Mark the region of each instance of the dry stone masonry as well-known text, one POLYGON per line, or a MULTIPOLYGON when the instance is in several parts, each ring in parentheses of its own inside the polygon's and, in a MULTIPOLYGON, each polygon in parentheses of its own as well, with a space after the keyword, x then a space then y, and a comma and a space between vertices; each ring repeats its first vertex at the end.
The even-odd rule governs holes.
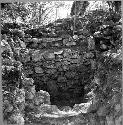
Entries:
MULTIPOLYGON (((96 62, 95 53, 94 51, 95 41, 93 37, 88 35, 88 30, 82 29, 83 26, 78 26, 78 35, 72 36, 73 23, 73 19, 69 19, 59 20, 53 24, 50 24, 44 28, 25 30, 25 37, 21 36, 22 37, 18 36, 15 41, 11 38, 3 36, 1 43, 2 47, 2 74, 3 96, 3 109, 4 117, 8 122, 12 124, 17 123, 21 125, 24 125, 24 123, 32 124, 51 125, 121 125, 122 120, 121 103, 121 94, 119 93, 121 90, 117 91, 113 90, 113 97, 104 102, 101 95, 102 91, 99 91, 98 95, 101 98, 97 98, 93 89, 91 90, 88 88, 93 88, 93 84, 97 84, 97 90, 99 85, 107 80, 112 86, 114 82, 111 80, 117 81, 120 85, 121 79, 121 73, 120 71, 116 73, 112 71, 119 66, 114 65, 114 69, 110 69, 110 73, 107 77, 103 78, 104 74, 101 72, 103 64, 96 62), (94 72, 96 67, 100 72, 96 73, 94 72), (111 75, 118 77, 110 77, 111 73, 115 73, 111 75)), ((11 32, 16 33, 21 31, 15 30, 11 30, 11 32)), ((105 90, 107 83, 105 86, 100 86, 105 90)), ((109 96, 112 88, 109 87, 109 96)), ((98 51, 96 54, 98 57, 98 51)), ((116 60, 120 62, 120 59, 116 60)))
MULTIPOLYGON (((85 57, 86 59, 86 54, 81 55, 79 54, 79 50, 65 49, 64 50, 54 51, 55 52, 46 51, 45 53, 40 51, 41 50, 35 50, 32 55, 32 61, 29 61, 25 62, 24 66, 25 74, 29 77, 33 77, 33 78, 35 82, 34 83, 36 86, 36 90, 38 91, 42 89, 49 92, 49 93, 54 101, 53 102, 60 98, 62 101, 62 97, 64 101, 66 98, 66 104, 63 105, 74 105, 77 99, 78 101, 79 99, 77 98, 81 98, 80 100, 83 98, 84 94, 84 86, 92 81, 89 81, 92 72, 91 69, 91 64, 90 62, 86 63, 84 60, 85 57), (71 100, 71 102, 67 101, 70 100, 71 100), (72 101, 73 98, 73 103, 72 101)), ((64 103, 63 101, 62 105, 64 103)), ((79 101, 77 102, 80 103, 79 101)))

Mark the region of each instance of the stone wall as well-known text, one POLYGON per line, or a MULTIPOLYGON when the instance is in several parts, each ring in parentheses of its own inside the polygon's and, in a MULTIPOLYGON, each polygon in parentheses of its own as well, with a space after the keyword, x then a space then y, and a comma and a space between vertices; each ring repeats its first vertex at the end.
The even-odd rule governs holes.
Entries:
MULTIPOLYGON (((54 50, 45 51, 43 52, 39 50, 30 51, 30 58, 33 60, 24 59, 24 71, 27 76, 27 77, 31 77, 33 78, 35 82, 34 83, 36 86, 36 90, 38 91, 44 89, 42 90, 48 91, 51 97, 52 102, 55 104, 61 103, 62 102, 62 105, 66 106, 67 105, 72 106, 76 103, 78 103, 82 102, 86 93, 84 89, 84 86, 91 83, 92 75, 93 71, 91 69, 91 63, 90 59, 87 58, 87 53, 86 54, 84 52, 80 54, 80 52, 77 48, 77 50, 73 49, 60 49, 56 51, 54 50), (64 100, 63 102, 61 101, 60 100, 64 100), (71 99, 71 103, 70 101, 71 99)), ((92 53, 88 53, 89 54, 94 54, 92 53)))
MULTIPOLYGON (((64 37, 68 43, 76 43, 68 46, 67 47, 65 43, 60 49, 60 45, 55 48, 53 42, 47 42, 45 47, 39 49, 39 45, 42 46, 42 42, 38 42, 42 39, 46 42, 47 41, 55 41, 58 43, 59 40, 54 38, 56 34, 50 34, 50 38, 36 38, 25 39, 27 42, 27 48, 24 48, 24 42, 21 41, 21 46, 17 47, 15 41, 8 42, 4 38, 1 43, 2 47, 2 74, 3 96, 3 100, 4 118, 8 120, 11 123, 17 123, 21 125, 24 125, 24 121, 27 123, 47 125, 86 125, 122 125, 122 115, 121 108, 122 110, 121 99, 122 95, 119 89, 121 82, 121 70, 116 74, 114 67, 119 70, 117 65, 113 65, 113 69, 110 73, 114 73, 112 78, 110 74, 108 75, 106 85, 104 86, 99 86, 105 91, 112 92, 110 98, 103 100, 101 91, 98 92, 98 99, 92 90, 89 94, 89 89, 93 82, 96 84, 101 84, 105 82, 105 79, 101 77, 105 74, 101 72, 103 64, 96 62, 99 71, 93 79, 93 72, 95 67, 94 54, 93 52, 90 52, 86 39, 87 31, 85 36, 81 35, 82 36, 80 39, 80 35, 75 35, 71 38, 70 36, 70 41, 68 42, 68 34, 64 37), (87 101, 83 99, 86 94, 91 96, 91 101, 88 99, 87 101), (107 91, 106 90, 107 83, 111 85, 107 91), (78 41, 83 44, 83 46, 77 45, 78 41), (28 43, 32 40, 32 45, 28 46, 28 43), (115 86, 115 90, 112 90, 112 85, 115 86), (117 85, 113 85, 114 81, 116 81, 117 85), (50 43, 53 47, 48 48, 50 43), (59 98, 59 94, 63 99, 59 98), (72 108, 68 106, 74 106, 72 108), (12 48, 14 45, 15 49, 12 48), (87 103, 82 103, 85 101, 87 103), (62 102, 64 99, 64 103, 62 102), (100 75, 97 74, 100 73, 100 75), (54 103, 54 105, 51 104, 54 103)), ((89 40, 93 43, 93 37, 89 40)), ((60 40, 65 42, 64 39, 60 40)), ((91 49, 94 48, 90 45, 91 49)))
MULTIPOLYGON (((29 50, 25 56, 25 57, 22 56, 24 71, 27 76, 33 78, 35 82, 34 83, 36 86, 36 91, 43 90, 48 91, 51 97, 51 101, 53 104, 57 104, 57 106, 68 106, 66 105, 72 106, 77 103, 78 104, 85 101, 84 97, 87 92, 85 90, 85 85, 90 84, 93 77, 93 74, 91 61, 95 55, 91 52, 89 52, 88 45, 88 41, 86 36, 89 32, 82 29, 81 30, 82 26, 78 28, 78 33, 73 35, 73 30, 72 28, 74 23, 72 18, 62 20, 58 20, 50 26, 51 25, 43 26, 45 27, 40 27, 37 29, 25 30, 25 34, 30 36, 30 38, 26 38, 25 41, 26 45, 29 50), (36 34, 38 35, 40 36, 36 36, 36 34)), ((24 55, 23 52, 22 55, 24 55)), ((77 19, 80 20, 82 19, 77 19)))

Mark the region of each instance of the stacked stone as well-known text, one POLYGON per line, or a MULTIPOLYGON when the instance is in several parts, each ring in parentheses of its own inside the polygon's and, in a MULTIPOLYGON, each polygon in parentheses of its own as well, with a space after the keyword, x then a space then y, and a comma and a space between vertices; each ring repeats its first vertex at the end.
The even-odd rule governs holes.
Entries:
MULTIPOLYGON (((27 34, 33 35, 31 36, 34 38, 25 39, 25 41, 28 47, 34 49, 45 49, 57 47, 58 48, 68 47, 79 46, 80 44, 87 43, 88 30, 86 30, 84 26, 82 26, 80 19, 77 20, 80 25, 77 29, 76 34, 73 34, 74 31, 73 30, 74 25, 73 20, 72 18, 67 18, 69 19, 65 19, 59 20, 54 23, 50 24, 45 27, 41 28, 41 27, 37 29, 31 29, 27 31, 24 32, 27 34), (41 33, 42 34, 38 36, 40 37, 35 36, 35 34, 39 34, 41 33), (35 32, 36 30, 36 33, 35 32)), ((84 22, 83 23, 84 25, 84 22)))
POLYGON ((12 93, 14 94, 14 98, 12 99, 13 101, 13 111, 12 109, 11 114, 8 119, 8 122, 12 123, 10 124, 15 124, 24 125, 25 120, 24 119, 25 111, 24 113, 25 107, 25 93, 24 89, 18 89, 18 88, 12 93))
MULTIPOLYGON (((52 125, 58 125, 56 124, 62 125, 66 125, 73 124, 71 125, 88 124, 108 124, 108 125, 112 124, 121 125, 122 115, 121 108, 122 110, 121 101, 121 95, 120 90, 113 90, 114 94, 108 102, 104 103, 101 101, 95 100, 94 104, 90 102, 88 103, 83 103, 74 105, 73 109, 66 107, 63 108, 62 112, 55 105, 51 105, 50 100, 50 95, 57 96, 60 89, 63 93, 60 97, 64 96, 66 100, 70 100, 70 97, 68 90, 72 89, 72 93, 77 96, 79 92, 83 90, 78 85, 85 83, 92 83, 89 81, 90 75, 88 72, 89 70, 91 73, 91 69, 95 69, 95 65, 93 61, 92 62, 93 54, 92 52, 86 53, 86 52, 81 56, 75 51, 68 49, 63 49, 58 51, 52 52, 50 51, 42 52, 39 50, 32 50, 28 51, 25 47, 24 43, 18 39, 20 46, 16 43, 14 51, 16 54, 21 55, 21 61, 25 63, 24 67, 27 75, 32 75, 35 81, 35 85, 33 79, 25 77, 22 82, 25 88, 19 89, 18 86, 12 88, 11 91, 7 90, 3 90, 4 113, 4 117, 9 120, 10 123, 16 123, 22 125, 24 125, 24 118, 29 122, 36 123, 38 122, 43 125, 45 124, 52 125), (40 91, 36 92, 35 87, 38 82, 40 87, 41 85, 40 91), (49 93, 42 90, 44 85, 45 85, 49 93), (84 118, 83 113, 86 113, 84 118), (79 82, 80 79, 84 81, 79 82), (71 115, 74 111, 75 114, 71 115), (80 112, 80 114, 76 113, 80 112), (62 113, 64 112, 67 114, 62 113), (92 65, 92 67, 89 66, 92 65)), ((59 25, 55 24, 55 28, 50 31, 52 32, 48 34, 44 34, 43 38, 38 39, 36 38, 31 39, 32 44, 32 48, 40 49, 44 47, 58 47, 71 46, 76 45, 78 40, 85 41, 85 35, 87 35, 88 31, 79 29, 79 36, 75 35, 73 37, 68 33, 64 32, 59 25), (46 38, 50 36, 52 38, 46 38)), ((14 41, 11 40, 12 44, 6 42, 5 38, 2 43, 2 69, 3 70, 2 74, 4 74, 10 70, 15 68, 21 67, 22 64, 18 61, 14 60, 12 47, 14 46, 14 41)), ((90 37, 88 40, 89 44, 88 45, 88 49, 92 51, 94 48, 94 43, 93 38, 90 37)), ((5 76, 2 82, 3 86, 9 83, 5 76)), ((72 29, 70 25, 67 30, 72 29)), ((71 99, 72 103, 75 101, 71 99)), ((13 78, 12 76, 9 80, 13 78)), ((74 99, 76 98, 72 96, 74 99)))
POLYGON ((25 92, 23 88, 20 89, 18 88, 21 83, 20 82, 20 69, 19 69, 22 65, 22 63, 14 59, 14 52, 15 52, 13 48, 11 47, 14 47, 14 41, 11 42, 13 43, 9 43, 7 36, 4 34, 1 42, 2 48, 2 76, 3 94, 3 108, 4 120, 7 120, 7 122, 12 123, 17 123, 21 125, 24 125, 24 117, 25 99, 25 92))
MULTIPOLYGON (((32 61, 26 62, 25 63, 24 70, 25 74, 29 77, 33 77, 33 78, 35 82, 37 92, 38 91, 42 89, 49 92, 49 94, 53 97, 59 96, 57 95, 63 94, 63 97, 67 98, 69 100, 73 98, 72 95, 73 92, 75 96, 76 95, 84 89, 81 88, 83 83, 84 85, 84 81, 82 81, 83 77, 82 77, 84 73, 87 77, 85 80, 89 79, 90 76, 88 71, 92 72, 91 71, 91 66, 90 68, 91 63, 86 66, 85 62, 83 65, 84 60, 83 59, 89 56, 85 55, 87 54, 80 55, 79 50, 69 49, 61 49, 61 50, 54 51, 56 50, 51 50, 42 52, 41 50, 32 50, 31 55, 32 61), (68 92, 71 91, 71 96, 69 96, 68 92), (59 92, 60 89, 63 92, 61 93, 59 92)), ((73 99, 72 103, 74 103, 75 100, 73 99)), ((85 59, 88 60, 88 59, 89 58, 85 59)))
POLYGON ((29 114, 32 113, 36 113, 42 110, 39 110, 39 107, 44 104, 50 104, 50 94, 49 96, 48 92, 41 90, 37 92, 36 93, 35 86, 34 84, 33 86, 34 80, 31 78, 24 78, 23 81, 25 92, 25 118, 26 122, 29 122, 27 123, 31 122, 30 119, 29 114))

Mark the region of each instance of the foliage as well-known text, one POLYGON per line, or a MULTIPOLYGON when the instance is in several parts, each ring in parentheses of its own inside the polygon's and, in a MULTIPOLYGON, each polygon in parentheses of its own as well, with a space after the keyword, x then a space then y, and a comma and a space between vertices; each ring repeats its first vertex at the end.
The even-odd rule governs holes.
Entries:
POLYGON ((85 16, 86 20, 87 18, 88 23, 86 27, 90 32, 90 34, 94 34, 95 32, 100 30, 100 26, 105 25, 110 25, 110 26, 119 21, 121 17, 122 16, 118 13, 112 12, 114 11, 111 12, 100 9, 101 10, 95 10, 91 12, 90 12, 86 15, 85 16))
POLYGON ((94 78, 91 83, 89 87, 92 91, 92 93, 94 104, 91 108, 90 111, 91 112, 95 110, 96 111, 98 110, 99 106, 101 107, 100 103, 104 105, 104 106, 106 110, 106 105, 108 105, 108 110, 105 111, 106 115, 108 113, 111 114, 115 112, 114 106, 117 104, 121 103, 122 91, 121 87, 122 83, 121 77, 122 75, 122 63, 121 56, 122 38, 122 34, 121 21, 120 23, 121 18, 121 14, 118 10, 116 13, 115 9, 111 11, 112 10, 106 10, 98 9, 90 12, 86 14, 84 18, 86 19, 87 23, 86 28, 89 32, 89 35, 93 37, 95 41, 95 50, 96 56, 95 60, 96 64, 96 68, 94 72, 94 78), (104 46, 102 48, 102 45, 106 45, 104 46), (93 107, 97 106, 96 107, 96 108, 93 107))
POLYGON ((51 21, 50 16, 52 16, 56 13, 53 13, 54 6, 56 8, 58 8, 64 6, 64 2, 36 2, 32 3, 28 2, 29 3, 19 2, 15 2, 13 3, 5 3, 7 4, 3 3, 1 4, 2 8, 1 14, 2 16, 1 21, 2 19, 2 25, 6 20, 6 22, 10 22, 10 20, 13 24, 13 22, 16 23, 18 22, 18 20, 22 23, 26 23, 30 25, 31 26, 37 27, 35 26, 38 25, 46 24, 47 21, 49 23, 51 21))
POLYGON ((29 12, 27 8, 26 10, 25 3, 21 2, 14 2, 16 3, 7 4, 3 7, 2 11, 2 15, 1 13, 2 17, 1 20, 2 18, 4 22, 4 19, 8 18, 12 19, 13 22, 16 22, 16 20, 18 17, 21 18, 22 21, 25 21, 26 16, 30 13, 29 12))

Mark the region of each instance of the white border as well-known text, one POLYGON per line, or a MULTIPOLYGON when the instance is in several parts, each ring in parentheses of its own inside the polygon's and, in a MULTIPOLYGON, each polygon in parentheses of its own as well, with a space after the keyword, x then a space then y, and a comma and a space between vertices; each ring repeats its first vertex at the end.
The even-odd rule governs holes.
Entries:
MULTIPOLYGON (((4 103, 2 102, 2 77, 1 77, 2 75, 0 75, 0 125, 4 125, 4 123, 3 123, 3 112, 2 112, 2 104, 4 103)), ((0 3, 8 3, 8 2, 20 2, 21 1, 21 2, 34 2, 37 1, 37 2, 41 2, 41 1, 49 1, 50 2, 50 1, 60 1, 60 0, 0 0, 0 3)), ((122 0, 117 0, 122 2, 122 7, 121 8, 123 9, 123 1, 122 0)), ((80 1, 91 1, 91 0, 80 0, 80 1)), ((1 54, 0 54, 0 65, 1 65, 1 54)), ((69 0, 69 1, 79 1, 79 0, 69 0)), ((109 0, 101 0, 101 1, 109 1, 109 0)), ((0 74, 2 74, 2 72, 1 72, 1 68, 0 68, 0 74)), ((68 0, 61 0, 61 1, 68 1, 68 0)), ((1 5, 0 5, 0 10, 1 10, 1 5)), ((123 105, 122 105, 122 109, 123 109, 123 105)), ((0 38, 1 38, 1 35, 0 35, 0 38)), ((110 0, 111 2, 112 0, 110 0)), ((122 11, 123 12, 123 10, 122 11)), ((0 26, 1 27, 1 25, 0 26)), ((1 53, 1 51, 0 52, 1 53)), ((94 0, 93 0, 94 1, 94 0)), ((98 0, 99 1, 99 0, 98 0)), ((116 1, 116 0, 115 0, 116 1)), ((123 14, 123 13, 122 14, 123 14)), ((0 28, 1 29, 1 28, 0 28)), ((123 35, 123 34, 122 34, 123 35)), ((1 49, 0 49, 1 50, 1 49)), ((123 97, 122 97, 123 98, 123 97)))

